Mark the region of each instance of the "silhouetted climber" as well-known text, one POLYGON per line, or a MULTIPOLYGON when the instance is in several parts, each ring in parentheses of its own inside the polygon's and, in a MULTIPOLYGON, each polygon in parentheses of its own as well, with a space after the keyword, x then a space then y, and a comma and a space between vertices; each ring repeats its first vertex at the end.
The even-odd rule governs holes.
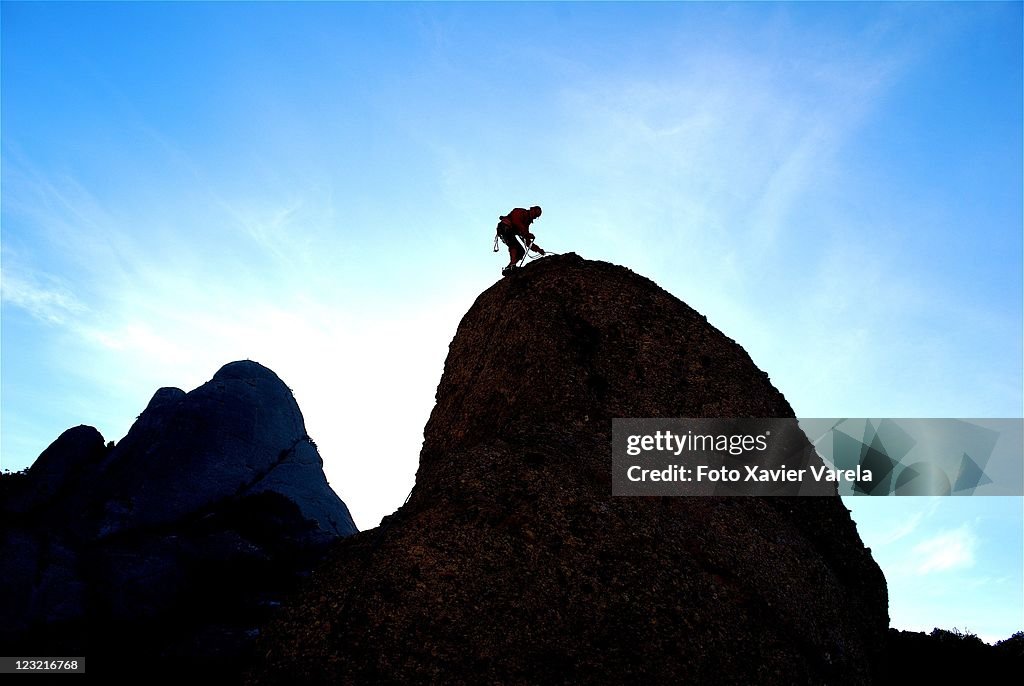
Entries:
POLYGON ((543 213, 539 206, 534 206, 529 209, 515 208, 505 216, 499 217, 500 221, 497 226, 497 236, 509 248, 510 262, 502 271, 502 275, 506 275, 516 268, 517 264, 526 255, 526 250, 520 242, 519 237, 526 241, 529 249, 542 255, 546 254, 544 250, 532 242, 535 238, 534 234, 529 231, 529 225, 543 213))

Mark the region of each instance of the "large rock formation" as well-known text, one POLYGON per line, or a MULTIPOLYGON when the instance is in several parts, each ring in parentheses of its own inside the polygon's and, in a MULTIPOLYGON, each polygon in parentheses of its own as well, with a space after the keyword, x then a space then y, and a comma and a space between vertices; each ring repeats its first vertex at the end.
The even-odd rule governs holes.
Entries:
POLYGON ((347 508, 325 481, 320 455, 305 430, 302 415, 288 387, 271 371, 252 361, 228 363, 207 383, 190 393, 174 388, 161 388, 117 447, 107 447, 97 429, 81 425, 63 433, 12 488, 4 488, 0 512, 0 653, 11 655, 87 655, 90 671, 124 672, 124 660, 140 659, 151 666, 182 660, 231 672, 248 657, 258 627, 335 540, 357 532, 347 508))
POLYGON ((541 259, 484 292, 465 316, 454 337, 425 434, 416 485, 407 504, 377 528, 341 542, 286 611, 264 632, 251 682, 263 684, 477 683, 866 683, 878 666, 888 624, 886 584, 838 497, 634 498, 610 496, 611 419, 615 417, 793 417, 793 410, 740 346, 709 324, 705 318, 651 282, 623 268, 570 255, 541 259))

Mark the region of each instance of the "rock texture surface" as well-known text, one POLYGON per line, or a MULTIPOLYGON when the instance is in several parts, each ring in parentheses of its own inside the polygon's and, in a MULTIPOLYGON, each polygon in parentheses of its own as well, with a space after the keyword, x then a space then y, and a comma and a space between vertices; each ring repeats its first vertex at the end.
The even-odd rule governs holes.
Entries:
POLYGON ((888 625, 886 583, 839 498, 614 498, 609 494, 612 417, 793 417, 793 410, 741 347, 676 298, 627 269, 570 255, 541 259, 484 292, 464 317, 452 342, 425 435, 416 485, 408 503, 378 527, 341 542, 295 600, 263 634, 250 682, 262 684, 327 683, 555 684, 560 683, 868 683, 878 667, 888 625))
POLYGON ((334 541, 357 531, 346 507, 326 482, 320 457, 305 429, 302 416, 289 389, 273 372, 250 360, 226 365, 209 382, 189 393, 175 388, 160 388, 121 443, 108 447, 94 427, 79 426, 64 432, 37 460, 26 475, 4 491, 0 515, 0 642, 5 654, 89 655, 91 672, 121 671, 126 658, 210 664, 229 673, 248 658, 258 627, 334 541))

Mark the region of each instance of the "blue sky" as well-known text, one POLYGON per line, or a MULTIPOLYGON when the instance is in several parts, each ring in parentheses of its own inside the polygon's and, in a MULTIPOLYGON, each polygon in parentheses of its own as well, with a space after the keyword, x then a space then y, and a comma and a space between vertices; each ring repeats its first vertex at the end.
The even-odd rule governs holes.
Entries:
MULTIPOLYGON (((536 233, 545 248, 628 265, 682 298, 745 348, 804 417, 1018 417, 1022 416, 1022 17, 1021 3, 795 4, 478 4, 2 3, 2 399, 2 467, 22 469, 63 430, 85 422, 118 441, 159 386, 197 387, 229 360, 251 358, 270 366, 294 389, 331 481, 365 529, 399 506, 413 483, 422 433, 451 336, 474 297, 496 279, 504 259, 491 253, 494 220, 515 206, 543 205, 536 233)), ((959 627, 994 640, 1024 628, 1021 498, 855 499, 846 501, 889 579, 893 625, 903 628, 959 627)))

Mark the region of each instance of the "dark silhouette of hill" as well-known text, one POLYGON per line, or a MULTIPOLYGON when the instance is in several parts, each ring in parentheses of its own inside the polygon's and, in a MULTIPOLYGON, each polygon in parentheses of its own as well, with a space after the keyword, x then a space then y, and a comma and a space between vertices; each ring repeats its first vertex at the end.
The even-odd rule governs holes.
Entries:
POLYGON ((892 629, 888 633, 886 667, 878 683, 896 685, 917 683, 940 684, 985 684, 1016 683, 1024 672, 1024 632, 1019 632, 993 645, 986 644, 977 636, 970 633, 936 628, 930 634, 892 629))
POLYGON ((377 528, 341 541, 295 599, 263 632, 250 682, 260 684, 499 683, 503 684, 634 683, 868 683, 881 667, 888 624, 886 583, 839 498, 611 497, 611 419, 617 417, 793 417, 791 406, 741 347, 680 300, 627 269, 570 254, 536 261, 482 293, 457 327, 427 426, 415 486, 408 502, 377 528))
POLYGON ((252 361, 226 364, 209 382, 189 393, 173 388, 160 389, 118 446, 106 445, 98 430, 84 425, 67 430, 42 453, 26 474, 5 478, 0 502, 0 652, 5 655, 86 655, 88 674, 130 674, 138 667, 150 675, 172 667, 235 676, 249 656, 258 628, 323 555, 330 543, 357 531, 347 508, 326 482, 321 460, 290 391, 274 373, 252 361))

